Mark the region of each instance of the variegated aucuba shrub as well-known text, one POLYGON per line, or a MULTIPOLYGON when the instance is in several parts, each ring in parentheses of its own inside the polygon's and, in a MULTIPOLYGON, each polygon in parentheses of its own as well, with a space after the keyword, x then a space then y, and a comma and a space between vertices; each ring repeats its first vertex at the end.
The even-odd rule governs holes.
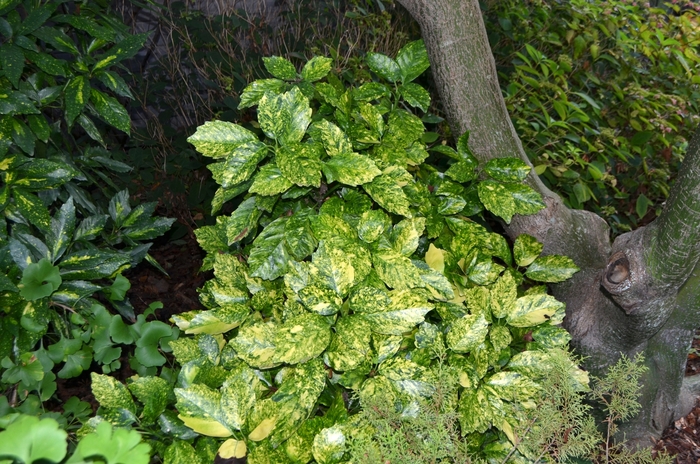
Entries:
MULTIPOLYGON (((225 121, 204 123, 189 140, 202 153, 217 160, 209 167, 220 186, 214 201, 215 210, 234 198, 239 204, 231 214, 217 217, 216 225, 201 227, 196 236, 207 253, 204 266, 215 274, 199 292, 206 309, 173 316, 173 321, 188 335, 170 344, 182 367, 174 390, 179 420, 197 434, 225 439, 226 455, 247 456, 249 463, 346 462, 352 439, 372 431, 352 414, 370 399, 388 401, 405 416, 415 414, 445 380, 437 374, 447 365, 460 374, 448 407, 459 414, 461 430, 478 454, 487 442, 492 455, 507 454, 523 419, 540 394, 538 380, 547 373, 550 353, 566 350, 569 335, 559 327, 565 308, 538 283, 563 281, 578 270, 570 259, 559 256, 539 256, 543 246, 529 236, 520 236, 511 249, 504 236, 491 232, 485 219, 489 211, 509 223, 513 215, 534 213, 544 206, 540 197, 522 182, 530 169, 517 159, 497 159, 479 169, 463 135, 455 149, 441 144, 429 148, 422 140, 426 128, 410 107, 427 111, 430 101, 427 91, 412 81, 428 68, 427 54, 421 41, 408 44, 395 58, 369 53, 366 62, 378 80, 347 89, 331 73, 331 59, 313 58, 298 75, 292 63, 276 56, 264 62, 274 78, 252 82, 241 96, 241 107, 257 106, 259 134, 225 121)), ((587 389, 587 377, 572 361, 570 380, 579 390, 587 389)), ((195 456, 187 442, 177 441, 166 451, 172 456, 195 456)))

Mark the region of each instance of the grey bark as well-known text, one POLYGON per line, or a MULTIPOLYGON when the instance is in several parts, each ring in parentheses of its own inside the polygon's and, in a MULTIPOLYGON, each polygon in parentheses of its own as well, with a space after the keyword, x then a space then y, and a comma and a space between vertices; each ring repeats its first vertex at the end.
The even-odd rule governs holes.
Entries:
MULTIPOLYGON (((544 253, 569 255, 581 269, 573 278, 552 288, 553 293, 568 306, 564 325, 571 334, 573 348, 586 357, 585 368, 599 376, 623 354, 631 357, 640 352, 644 353, 649 370, 642 380, 642 413, 621 427, 632 444, 648 446, 672 420, 685 414, 692 406, 691 399, 700 388, 700 381, 684 381, 684 366, 694 329, 700 325, 700 137, 699 130, 690 146, 678 178, 661 216, 651 224, 611 240, 608 226, 602 218, 590 212, 567 209, 557 195, 548 190, 533 172, 527 182, 543 195, 547 207, 536 215, 515 217, 505 230, 512 239, 525 232, 544 243, 544 253)), ((454 135, 470 130, 470 146, 481 163, 497 157, 515 156, 529 162, 508 115, 500 89, 494 61, 477 0, 399 0, 420 25, 430 59, 432 72, 449 122, 454 135)))

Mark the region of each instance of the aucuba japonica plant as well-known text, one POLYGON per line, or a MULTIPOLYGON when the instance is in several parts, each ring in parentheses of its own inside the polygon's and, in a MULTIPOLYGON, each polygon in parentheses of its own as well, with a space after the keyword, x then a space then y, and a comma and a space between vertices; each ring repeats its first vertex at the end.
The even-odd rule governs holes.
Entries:
MULTIPOLYGON (((204 266, 215 274, 199 292, 206 310, 173 315, 173 320, 187 336, 170 343, 181 369, 173 390, 164 383, 151 393, 163 399, 173 392, 178 421, 161 404, 162 418, 198 435, 226 439, 222 446, 228 456, 247 457, 249 463, 331 463, 348 461, 351 440, 372 434, 371 426, 353 413, 370 401, 385 400, 405 416, 415 415, 445 379, 439 374, 446 367, 456 371, 454 390, 445 406, 458 415, 461 432, 480 455, 491 458, 505 457, 516 439, 513 430, 535 405, 540 379, 547 375, 549 357, 566 350, 569 335, 559 326, 565 306, 547 293, 542 283, 564 281, 578 270, 571 260, 562 256, 540 256, 543 246, 530 236, 520 236, 512 246, 489 226, 489 213, 509 222, 514 214, 531 214, 544 207, 541 197, 522 182, 531 169, 518 159, 500 158, 479 167, 463 134, 455 149, 441 143, 431 147, 422 142, 426 127, 413 110, 427 111, 431 97, 414 80, 430 66, 422 40, 405 45, 394 59, 377 53, 367 55, 367 64, 378 80, 347 89, 331 71, 331 59, 316 57, 306 63, 299 74, 292 62, 277 56, 264 61, 273 78, 252 82, 241 95, 241 107, 257 107, 259 133, 228 122, 214 121, 203 124, 189 140, 203 154, 216 160, 209 167, 220 186, 212 206, 218 211, 226 201, 236 201, 235 211, 196 231, 198 242, 207 253, 204 266)), ((127 407, 137 414, 149 406, 136 406, 126 386, 100 384, 100 397, 123 399, 102 408, 106 418, 127 407)), ((577 391, 587 390, 588 376, 570 360, 568 379, 577 391)), ((187 442, 176 438, 166 452, 196 459, 197 451, 187 442)))

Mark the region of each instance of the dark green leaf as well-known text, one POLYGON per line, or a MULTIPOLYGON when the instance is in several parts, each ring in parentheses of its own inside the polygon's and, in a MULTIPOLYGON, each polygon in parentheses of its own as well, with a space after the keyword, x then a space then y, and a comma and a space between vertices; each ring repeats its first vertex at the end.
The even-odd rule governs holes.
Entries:
POLYGON ((122 60, 134 56, 143 46, 150 33, 130 35, 118 43, 108 51, 105 54, 95 65, 93 68, 93 72, 112 65, 116 64, 122 60))
POLYGON ((76 76, 67 83, 65 90, 65 113, 66 121, 70 127, 78 116, 82 112, 90 97, 91 89, 88 81, 85 76, 76 76))
POLYGON ((368 53, 366 57, 366 62, 370 69, 380 76, 393 83, 399 81, 402 77, 402 71, 397 62, 389 57, 380 53, 368 53))
POLYGON ((13 44, 5 43, 0 48, 0 61, 4 74, 15 88, 19 87, 19 81, 23 71, 25 58, 21 49, 13 44))
POLYGON ((131 122, 129 114, 123 106, 114 98, 106 95, 98 90, 94 88, 90 90, 90 100, 93 104, 98 115, 106 122, 114 127, 123 131, 129 134, 131 127, 131 122))

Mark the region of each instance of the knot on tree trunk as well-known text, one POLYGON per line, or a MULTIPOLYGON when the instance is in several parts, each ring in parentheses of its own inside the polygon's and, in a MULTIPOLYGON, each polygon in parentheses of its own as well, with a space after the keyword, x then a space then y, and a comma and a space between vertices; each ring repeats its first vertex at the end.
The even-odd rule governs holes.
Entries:
POLYGON ((632 236, 632 244, 623 239, 622 243, 615 243, 622 246, 613 248, 619 248, 609 258, 604 272, 601 277, 601 284, 614 300, 624 311, 628 315, 633 315, 647 302, 655 298, 654 289, 646 269, 643 255, 639 247, 629 245, 636 245, 637 237, 632 236))

